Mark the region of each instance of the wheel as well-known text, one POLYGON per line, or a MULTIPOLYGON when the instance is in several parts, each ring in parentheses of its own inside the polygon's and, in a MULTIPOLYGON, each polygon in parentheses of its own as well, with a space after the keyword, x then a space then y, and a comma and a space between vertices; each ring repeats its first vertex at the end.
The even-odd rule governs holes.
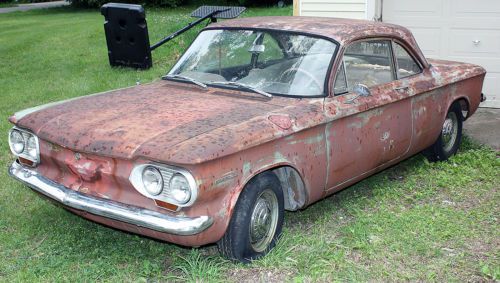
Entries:
POLYGON ((257 176, 248 183, 243 190, 235 206, 234 211, 227 230, 224 236, 218 243, 218 247, 221 254, 231 260, 246 263, 266 255, 275 245, 277 240, 281 236, 284 214, 284 202, 283 193, 278 178, 272 173, 266 172, 257 176))
POLYGON ((423 153, 429 161, 433 162, 440 161, 444 161, 457 152, 461 142, 462 136, 462 130, 463 118, 460 104, 456 102, 453 103, 448 111, 447 115, 442 127, 441 133, 435 143, 425 150, 424 149, 423 153))

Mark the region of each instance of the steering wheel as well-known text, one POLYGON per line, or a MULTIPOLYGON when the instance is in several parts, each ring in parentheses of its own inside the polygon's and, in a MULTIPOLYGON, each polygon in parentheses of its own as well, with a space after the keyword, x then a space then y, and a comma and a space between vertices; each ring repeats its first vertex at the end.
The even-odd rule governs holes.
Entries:
POLYGON ((315 76, 308 71, 304 70, 304 69, 292 67, 284 71, 279 78, 279 79, 281 82, 283 78, 287 76, 292 72, 299 73, 306 75, 310 80, 309 84, 315 83, 314 84, 320 91, 323 87, 322 84, 317 80, 315 76))

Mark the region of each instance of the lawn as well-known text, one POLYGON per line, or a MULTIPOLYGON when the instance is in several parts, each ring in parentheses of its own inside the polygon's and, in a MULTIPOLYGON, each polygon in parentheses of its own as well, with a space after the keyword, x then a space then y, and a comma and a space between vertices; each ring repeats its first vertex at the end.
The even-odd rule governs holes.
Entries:
POLYGON ((0 3, 0 8, 5 8, 16 7, 19 5, 12 3, 0 3))
MULTIPOLYGON (((457 155, 445 163, 429 163, 419 155, 313 205, 305 210, 286 214, 284 234, 277 247, 266 257, 249 265, 234 264, 219 257, 215 245, 194 249, 186 248, 115 230, 84 220, 42 199, 9 177, 6 170, 12 159, 7 144, 8 116, 17 110, 53 101, 156 80, 169 69, 195 35, 195 30, 154 52, 154 68, 147 71, 113 69, 108 66, 103 28, 103 17, 96 11, 83 11, 62 8, 0 15, 0 133, 0 185, 0 281, 209 281, 496 281, 500 280, 500 231, 499 224, 500 206, 500 155, 467 139, 457 155)), ((174 10, 147 9, 152 43, 191 20, 188 15, 192 8, 178 8, 174 10)), ((291 14, 291 8, 276 9, 250 9, 245 15, 276 15, 291 14)))

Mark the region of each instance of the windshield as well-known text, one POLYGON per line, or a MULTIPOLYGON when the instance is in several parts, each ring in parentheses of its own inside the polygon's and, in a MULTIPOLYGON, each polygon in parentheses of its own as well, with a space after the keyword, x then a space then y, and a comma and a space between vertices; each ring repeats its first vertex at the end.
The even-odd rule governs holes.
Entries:
POLYGON ((200 33, 193 43, 172 69, 167 77, 172 78, 176 75, 187 77, 201 83, 216 86, 230 86, 244 85, 267 93, 306 97, 324 95, 325 78, 326 78, 332 57, 337 48, 336 44, 328 40, 310 36, 280 31, 238 30, 207 30, 200 33), (233 84, 223 84, 223 82, 233 82, 233 84))

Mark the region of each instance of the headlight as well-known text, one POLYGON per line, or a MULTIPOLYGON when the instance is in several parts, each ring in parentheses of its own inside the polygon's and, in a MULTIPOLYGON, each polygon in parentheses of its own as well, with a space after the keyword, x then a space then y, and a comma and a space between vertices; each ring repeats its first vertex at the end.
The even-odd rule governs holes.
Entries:
POLYGON ((142 180, 145 190, 150 194, 154 196, 158 195, 162 192, 163 188, 163 180, 162 176, 160 172, 157 168, 151 166, 147 166, 144 170, 142 174, 142 180))
POLYGON ((182 175, 180 174, 175 174, 170 181, 170 185, 169 188, 173 199, 182 204, 188 202, 191 197, 191 192, 188 180, 182 175))
POLYGON ((21 132, 18 130, 13 129, 10 133, 9 138, 10 146, 12 151, 17 155, 21 154, 24 151, 25 147, 25 141, 23 136, 21 132))
POLYGON ((35 137, 36 136, 31 135, 27 140, 26 145, 26 151, 29 156, 34 159, 37 159, 38 155, 37 141, 35 137))
POLYGON ((137 191, 143 195, 154 200, 158 200, 181 207, 186 207, 192 205, 196 199, 198 191, 195 179, 188 171, 182 168, 172 166, 156 164, 141 164, 134 167, 130 175, 129 180, 137 191))
POLYGON ((26 130, 15 127, 10 130, 9 135, 9 146, 13 154, 18 157, 26 161, 22 161, 23 164, 30 163, 25 160, 33 162, 29 164, 26 165, 34 166, 39 163, 39 144, 37 136, 30 132, 26 130))

